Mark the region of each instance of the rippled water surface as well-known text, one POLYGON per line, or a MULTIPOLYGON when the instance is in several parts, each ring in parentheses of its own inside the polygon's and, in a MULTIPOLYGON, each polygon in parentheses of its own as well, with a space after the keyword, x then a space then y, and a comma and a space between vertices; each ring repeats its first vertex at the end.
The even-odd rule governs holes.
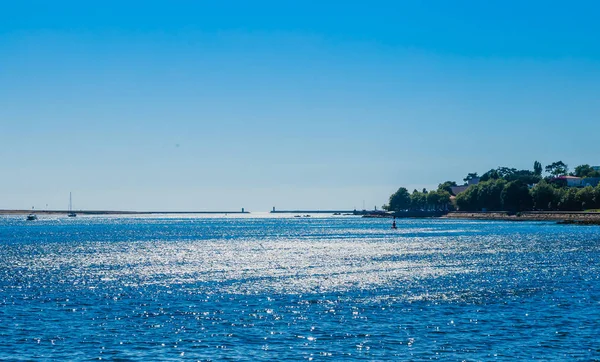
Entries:
POLYGON ((390 230, 390 221, 345 217, 301 218, 239 217, 102 218, 98 217, 46 218, 27 223, 22 217, 0 217, 0 360, 9 360, 375 360, 600 360, 600 227, 526 223, 439 220, 399 220, 399 230, 390 230))

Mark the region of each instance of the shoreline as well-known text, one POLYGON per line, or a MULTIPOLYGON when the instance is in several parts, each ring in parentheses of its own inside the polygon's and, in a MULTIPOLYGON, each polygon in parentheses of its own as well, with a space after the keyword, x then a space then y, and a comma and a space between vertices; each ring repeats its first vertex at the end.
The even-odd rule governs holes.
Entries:
POLYGON ((558 211, 552 212, 539 212, 532 211, 528 212, 523 212, 514 214, 506 212, 450 212, 441 218, 454 219, 483 220, 514 221, 550 221, 562 224, 595 225, 600 225, 600 212, 562 212, 558 211))
MULTIPOLYGON (((504 211, 478 212, 463 212, 459 211, 445 212, 428 212, 401 212, 393 214, 374 213, 372 214, 366 213, 361 216, 364 218, 390 218, 395 217, 400 219, 405 218, 434 218, 447 219, 511 221, 537 221, 554 222, 560 224, 583 225, 600 225, 600 212, 544 211, 531 211, 516 213, 511 213, 504 211)), ((76 210, 75 213, 79 215, 148 215, 171 214, 206 215, 251 214, 247 211, 127 211, 105 210, 76 210)), ((40 215, 66 215, 70 212, 66 210, 34 210, 0 209, 0 216, 23 216, 33 213, 40 215)))
POLYGON ((445 212, 418 212, 399 212, 382 215, 364 215, 363 218, 390 218, 395 217, 400 219, 405 218, 430 218, 453 219, 476 220, 513 221, 537 221, 554 222, 561 224, 594 225, 600 225, 600 212, 554 211, 529 211, 516 213, 512 213, 504 211, 482 212, 463 212, 459 211, 445 212))

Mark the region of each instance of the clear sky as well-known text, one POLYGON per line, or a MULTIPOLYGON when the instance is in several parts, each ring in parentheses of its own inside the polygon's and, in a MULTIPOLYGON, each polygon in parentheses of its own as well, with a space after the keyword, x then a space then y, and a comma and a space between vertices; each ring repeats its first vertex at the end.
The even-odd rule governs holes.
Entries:
POLYGON ((355 208, 381 206, 399 186, 430 188, 445 180, 461 181, 468 172, 483 172, 499 166, 530 168, 536 159, 545 165, 561 159, 572 167, 584 163, 600 165, 600 3, 593 1, 300 1, 22 1, 0 4, 0 208, 66 208, 72 190, 75 209, 189 210, 297 208, 355 208))

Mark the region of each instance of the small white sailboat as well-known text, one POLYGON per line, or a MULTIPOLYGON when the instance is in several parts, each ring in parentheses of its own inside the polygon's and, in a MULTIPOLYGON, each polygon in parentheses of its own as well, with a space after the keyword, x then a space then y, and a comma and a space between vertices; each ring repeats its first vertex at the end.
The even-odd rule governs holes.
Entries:
POLYGON ((72 211, 72 195, 70 191, 69 204, 69 210, 68 217, 75 217, 78 215, 72 211))

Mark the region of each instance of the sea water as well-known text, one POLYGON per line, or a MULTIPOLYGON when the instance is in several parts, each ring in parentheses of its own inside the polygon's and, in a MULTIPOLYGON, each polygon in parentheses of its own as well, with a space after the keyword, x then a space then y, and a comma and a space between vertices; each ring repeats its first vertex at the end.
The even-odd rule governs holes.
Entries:
POLYGON ((249 217, 45 217, 29 222, 22 217, 0 217, 0 360, 194 360, 205 361, 232 360, 457 360, 479 361, 496 360, 600 360, 600 226, 572 226, 549 223, 468 221, 435 219, 398 220, 398 230, 390 229, 390 219, 366 219, 354 217, 249 217))

